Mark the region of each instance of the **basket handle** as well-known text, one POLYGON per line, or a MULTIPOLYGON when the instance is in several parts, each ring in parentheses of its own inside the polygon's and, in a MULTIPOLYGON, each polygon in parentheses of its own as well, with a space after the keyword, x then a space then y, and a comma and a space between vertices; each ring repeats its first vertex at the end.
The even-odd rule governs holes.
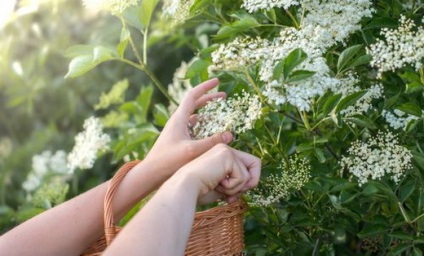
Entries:
POLYGON ((104 225, 105 237, 107 246, 109 246, 112 241, 116 235, 115 223, 114 223, 112 203, 113 198, 119 185, 127 173, 135 166, 141 161, 139 160, 135 160, 130 162, 126 163, 122 166, 119 169, 116 173, 112 178, 108 186, 104 201, 104 225))

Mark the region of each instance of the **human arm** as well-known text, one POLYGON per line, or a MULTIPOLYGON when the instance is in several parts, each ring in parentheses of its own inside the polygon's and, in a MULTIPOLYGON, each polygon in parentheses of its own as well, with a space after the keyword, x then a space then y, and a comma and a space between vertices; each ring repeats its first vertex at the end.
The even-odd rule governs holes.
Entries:
POLYGON ((216 146, 183 167, 164 183, 155 195, 123 229, 103 255, 143 255, 148 256, 183 255, 190 233, 194 217, 196 202, 201 198, 205 196, 212 200, 217 199, 220 195, 216 194, 216 188, 221 187, 220 191, 226 196, 233 196, 257 186, 260 174, 260 160, 252 155, 232 149, 222 144, 216 146), (212 192, 216 196, 214 199, 209 196, 212 192))
MULTIPOLYGON (((135 167, 122 181, 113 200, 114 219, 118 220, 137 202, 159 186, 174 173, 177 169, 218 143, 228 143, 232 138, 230 133, 217 134, 203 140, 192 140, 187 129, 187 124, 192 117, 194 110, 213 98, 220 97, 225 97, 225 93, 205 93, 218 84, 218 80, 214 79, 197 86, 189 92, 175 113, 171 117, 154 146, 145 159, 135 167)), ((23 223, 0 237, 0 255, 79 255, 103 234, 103 202, 109 181, 97 186, 97 187, 35 217, 23 223)))

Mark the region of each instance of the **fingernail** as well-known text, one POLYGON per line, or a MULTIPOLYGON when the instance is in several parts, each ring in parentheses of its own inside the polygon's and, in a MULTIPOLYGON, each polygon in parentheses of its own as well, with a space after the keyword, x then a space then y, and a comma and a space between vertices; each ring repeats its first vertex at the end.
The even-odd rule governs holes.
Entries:
POLYGON ((227 132, 222 133, 221 136, 224 143, 228 143, 231 142, 233 137, 231 133, 227 131, 227 132))

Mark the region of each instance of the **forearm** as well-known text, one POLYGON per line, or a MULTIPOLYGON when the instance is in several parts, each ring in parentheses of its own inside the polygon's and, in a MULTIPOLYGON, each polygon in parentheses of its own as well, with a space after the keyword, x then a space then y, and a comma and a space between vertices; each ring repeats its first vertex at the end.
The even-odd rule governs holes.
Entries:
MULTIPOLYGON (((6 255, 78 255, 81 253, 103 234, 103 203, 109 181, 100 185, 81 195, 35 217, 22 224, 0 237, 0 253, 6 255)), ((161 174, 161 170, 155 169, 151 163, 146 163, 142 162, 131 170, 123 180, 120 185, 113 201, 114 216, 117 221, 138 201, 160 185, 164 180, 168 178, 168 173, 161 174)))
POLYGON ((173 255, 184 255, 185 247, 189 237, 194 217, 196 204, 199 191, 199 186, 187 175, 180 173, 176 174, 165 183, 163 185, 155 195, 131 221, 126 226, 105 253, 104 255, 145 255, 150 256, 173 255))

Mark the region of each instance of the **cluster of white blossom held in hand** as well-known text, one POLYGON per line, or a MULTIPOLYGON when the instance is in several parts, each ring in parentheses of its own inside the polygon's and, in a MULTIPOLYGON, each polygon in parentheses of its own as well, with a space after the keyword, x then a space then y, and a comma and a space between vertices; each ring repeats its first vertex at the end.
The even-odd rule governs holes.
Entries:
MULTIPOLYGON (((244 0, 241 7, 251 13, 274 8, 282 8, 287 9, 292 6, 298 6, 299 14, 302 18, 297 27, 283 27, 278 38, 239 37, 226 44, 221 44, 212 54, 212 64, 209 68, 210 74, 219 71, 230 71, 239 72, 249 66, 256 65, 260 68, 259 75, 261 92, 266 98, 267 104, 278 106, 287 103, 302 111, 310 111, 315 98, 323 95, 328 91, 346 96, 358 91, 366 89, 366 93, 353 105, 341 111, 345 117, 364 114, 373 108, 371 100, 383 97, 383 86, 380 82, 366 88, 352 72, 333 76, 326 62, 324 55, 328 49, 338 43, 344 43, 351 34, 361 29, 360 21, 366 17, 372 17, 374 11, 371 0, 352 0, 330 1, 308 0, 271 0, 267 1, 251 0, 244 0), (316 72, 310 78, 296 82, 284 83, 273 76, 274 67, 292 51, 300 47, 307 55, 307 58, 297 69, 316 72)), ((392 133, 379 132, 376 138, 371 137, 364 142, 353 142, 348 152, 349 156, 344 156, 340 162, 341 168, 346 168, 358 181, 360 187, 370 179, 377 180, 388 174, 394 182, 398 182, 402 174, 411 167, 411 152, 400 144, 392 133)), ((382 73, 409 65, 413 65, 417 71, 421 68, 424 55, 424 27, 415 28, 417 24, 401 15, 398 29, 381 29, 381 39, 366 49, 372 60, 371 64, 376 70, 376 79, 381 78, 382 73)), ((258 96, 245 93, 241 96, 237 96, 233 99, 212 101, 199 114, 200 124, 197 125, 195 131, 198 137, 203 137, 219 131, 228 130, 242 132, 247 128, 251 128, 260 116, 260 102, 258 96), (243 111, 251 109, 254 114, 250 115, 243 114, 243 111), (237 129, 242 123, 246 123, 242 130, 237 129)), ((278 175, 272 175, 265 181, 264 192, 251 195, 257 205, 268 205, 287 196, 290 189, 300 189, 309 179, 310 166, 293 155, 293 159, 281 166, 282 172, 278 175)), ((382 115, 393 129, 406 129, 409 122, 419 118, 395 109, 393 113, 389 110, 384 110, 382 115)), ((178 1, 169 1, 179 13, 189 13, 181 10, 188 6, 178 5, 178 1)), ((177 77, 170 87, 185 90, 187 84, 179 86, 177 77)), ((403 8, 411 8, 406 0, 403 8)), ((180 23, 188 16, 178 17, 180 23)), ((180 79, 186 84, 188 80, 180 79)))

